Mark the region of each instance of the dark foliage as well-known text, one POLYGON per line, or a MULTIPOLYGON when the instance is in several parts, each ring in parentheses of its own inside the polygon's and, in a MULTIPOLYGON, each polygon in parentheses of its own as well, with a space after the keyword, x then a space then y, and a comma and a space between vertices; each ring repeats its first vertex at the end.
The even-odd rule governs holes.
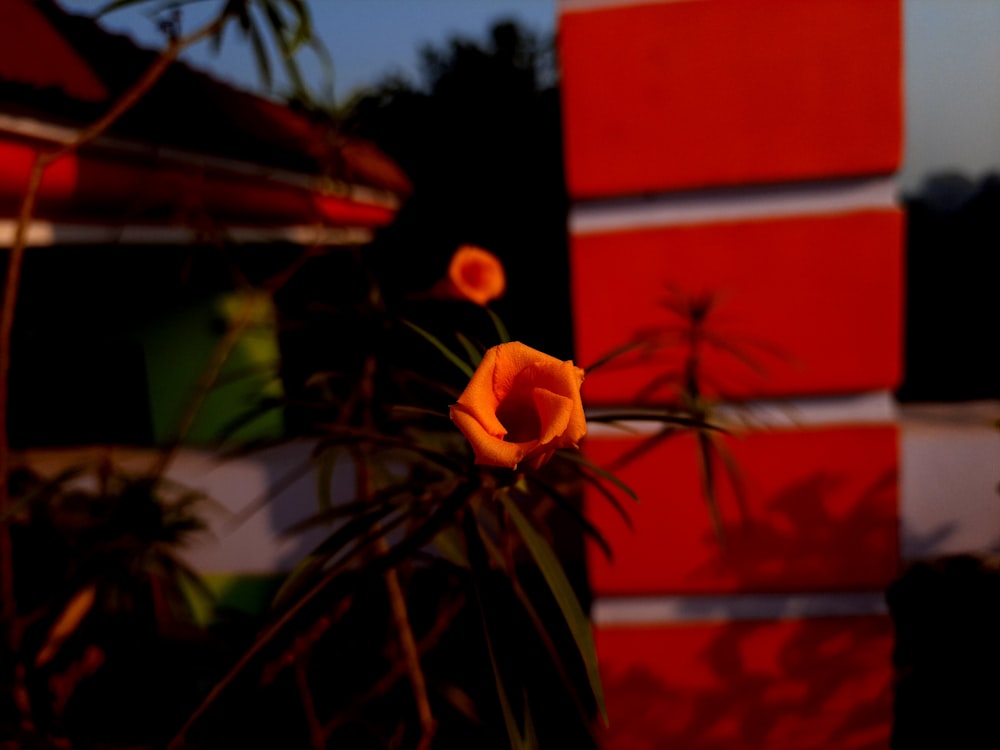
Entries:
POLYGON ((962 177, 943 175, 928 181, 920 193, 906 198, 907 228, 905 377, 898 395, 902 401, 951 401, 1000 398, 1000 359, 996 354, 997 327, 1000 322, 1000 303, 996 288, 1000 270, 1000 177, 993 175, 976 184, 962 177))
POLYGON ((894 660, 897 678, 892 749, 905 750, 939 747, 983 748, 1000 746, 1000 729, 994 709, 1000 700, 1000 685, 995 678, 1000 666, 1000 641, 995 637, 1000 627, 1000 570, 986 561, 966 555, 915 564, 890 587, 887 597, 896 632, 894 660))
POLYGON ((443 275, 452 252, 462 243, 478 244, 496 254, 505 264, 509 286, 505 297, 494 305, 515 339, 565 360, 572 357, 566 229, 567 198, 563 177, 559 92, 551 80, 551 44, 510 22, 495 24, 485 45, 454 38, 445 49, 423 50, 423 83, 419 86, 391 79, 356 102, 344 125, 348 134, 372 140, 402 167, 414 184, 414 193, 392 226, 383 232, 372 248, 371 261, 390 301, 414 290, 427 290, 443 275))

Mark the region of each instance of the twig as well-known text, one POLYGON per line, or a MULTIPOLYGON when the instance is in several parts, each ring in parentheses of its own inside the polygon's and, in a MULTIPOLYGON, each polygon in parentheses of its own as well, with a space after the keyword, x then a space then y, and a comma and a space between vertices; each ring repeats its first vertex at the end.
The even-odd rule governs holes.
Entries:
POLYGON ((296 681, 301 696, 309 727, 311 744, 315 750, 325 750, 326 744, 324 729, 317 714, 314 700, 308 682, 308 677, 304 660, 297 659, 294 666, 296 681))
MULTIPOLYGON (((12 333, 24 256, 27 245, 27 236, 44 173, 48 167, 98 137, 144 96, 161 77, 170 65, 184 49, 214 34, 222 28, 226 18, 221 16, 188 36, 173 40, 139 79, 116 100, 104 115, 78 133, 74 139, 51 151, 38 151, 33 162, 25 194, 21 203, 13 242, 9 252, 2 305, 0 309, 0 516, 7 510, 9 503, 8 479, 10 468, 10 449, 7 429, 9 396, 9 377, 12 333)), ((13 559, 12 543, 8 523, 0 524, 0 619, 9 622, 15 614, 13 559)))
MULTIPOLYGON (((0 311, 0 515, 4 515, 9 505, 9 445, 8 424, 9 376, 12 333, 17 296, 26 243, 26 228, 30 221, 44 168, 40 156, 36 156, 30 173, 27 191, 20 208, 18 223, 7 266, 2 307, 0 311)), ((13 553, 9 523, 0 523, 0 621, 11 623, 15 614, 13 553)), ((12 627, 8 638, 15 638, 12 627)))
MULTIPOLYGON (((324 728, 325 737, 329 739, 333 732, 348 721, 346 717, 352 709, 362 705, 368 700, 385 693, 397 681, 408 674, 407 664, 398 662, 370 688, 364 693, 356 697, 340 714, 336 715, 328 722, 324 728)), ((453 618, 462 611, 465 603, 464 598, 454 602, 451 606, 440 612, 437 619, 432 627, 420 641, 417 645, 418 653, 424 654, 434 647, 448 630, 453 618)))
MULTIPOLYGON (((437 724, 430 707, 425 678, 420 662, 420 656, 409 619, 404 595, 395 568, 391 568, 385 572, 384 578, 388 592, 395 626, 398 634, 406 668, 413 690, 421 726, 421 738, 417 748, 423 750, 429 748, 436 730, 437 724)), ((384 546, 388 551, 388 545, 384 537, 380 537, 378 548, 384 546)))
MULTIPOLYGON (((217 682, 202 700, 198 707, 187 719, 167 746, 167 750, 179 750, 185 746, 185 739, 188 732, 247 667, 280 632, 287 626, 320 594, 336 579, 349 573, 338 565, 334 565, 304 594, 297 599, 285 612, 258 634, 254 641, 222 678, 217 682)), ((420 534, 419 545, 427 544, 437 531, 429 521, 423 528, 414 533, 414 537, 420 534), (427 527, 431 527, 431 534, 427 532, 427 527)), ((391 555, 397 551, 398 547, 390 553, 375 562, 387 566, 397 563, 389 562, 391 555)), ((440 513, 448 512, 450 508, 443 508, 440 513)))
MULTIPOLYGON (((413 692, 421 728, 421 736, 416 750, 428 750, 438 726, 431 709, 426 686, 426 682, 408 613, 405 597, 396 568, 389 568, 383 575, 389 599, 393 620, 397 633, 404 662, 413 692)), ((373 356, 368 356, 365 362, 360 388, 365 427, 370 428, 372 420, 371 406, 374 401, 374 380, 376 361, 373 356)), ((356 472, 359 492, 363 498, 369 497, 372 491, 371 477, 365 457, 361 455, 357 460, 356 472)), ((383 556, 390 548, 385 536, 380 534, 375 543, 376 553, 383 556)), ((377 524, 374 531, 379 532, 377 524)))

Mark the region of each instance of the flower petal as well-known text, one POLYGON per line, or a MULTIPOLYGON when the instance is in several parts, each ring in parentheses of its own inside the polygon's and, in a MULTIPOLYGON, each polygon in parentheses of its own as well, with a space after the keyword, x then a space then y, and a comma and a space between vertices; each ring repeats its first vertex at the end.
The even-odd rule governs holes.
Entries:
POLYGON ((485 305, 492 300, 502 296, 506 287, 506 279, 502 263, 495 255, 484 249, 470 245, 463 245, 454 254, 448 267, 448 278, 457 294, 479 305, 485 305))
POLYGON ((568 428, 573 408, 573 403, 571 399, 542 388, 534 388, 533 393, 533 398, 541 423, 541 429, 538 441, 541 445, 547 445, 565 433, 568 428))
POLYGON ((458 401, 451 409, 451 418, 473 446, 476 463, 514 468, 524 460, 530 466, 541 466, 557 449, 577 446, 586 433, 586 422, 580 392, 585 372, 570 361, 562 361, 518 342, 509 342, 489 349, 458 401))
POLYGON ((494 383, 496 379, 495 373, 498 357, 497 346, 485 351, 484 356, 458 401, 464 412, 474 417, 489 435, 500 438, 507 434, 507 430, 497 418, 496 413, 501 397, 497 395, 494 383))
POLYGON ((450 416, 455 425, 461 430, 472 447, 475 455, 475 464, 514 468, 537 446, 537 440, 525 443, 509 442, 489 434, 477 419, 459 403, 450 408, 450 416))

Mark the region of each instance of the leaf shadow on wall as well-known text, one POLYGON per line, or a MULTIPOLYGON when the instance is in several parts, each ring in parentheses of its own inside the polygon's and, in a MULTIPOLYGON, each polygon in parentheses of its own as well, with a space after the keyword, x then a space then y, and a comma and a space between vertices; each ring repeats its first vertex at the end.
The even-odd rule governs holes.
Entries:
POLYGON ((886 616, 690 624, 606 630, 600 633, 598 642, 610 718, 604 746, 609 750, 674 747, 690 750, 721 750, 731 747, 805 749, 823 748, 860 750, 886 747, 892 722, 891 626, 886 616))
POLYGON ((898 544, 896 502, 897 473, 893 471, 882 473, 858 492, 846 486, 848 479, 832 471, 820 471, 783 488, 779 492, 752 501, 742 517, 729 516, 723 520, 723 538, 720 546, 713 533, 704 533, 703 538, 706 547, 716 544, 719 550, 716 559, 697 568, 691 575, 692 582, 723 577, 732 588, 741 591, 809 591, 828 588, 846 590, 887 586, 895 575, 898 544))

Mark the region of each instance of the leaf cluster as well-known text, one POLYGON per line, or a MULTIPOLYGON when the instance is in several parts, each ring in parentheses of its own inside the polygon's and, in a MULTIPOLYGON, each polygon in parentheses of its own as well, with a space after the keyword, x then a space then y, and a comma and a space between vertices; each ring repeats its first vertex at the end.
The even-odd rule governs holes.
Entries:
MULTIPOLYGON (((262 83, 269 90, 275 85, 275 64, 280 65, 289 86, 288 98, 308 103, 312 102, 312 94, 302 74, 297 55, 304 49, 309 48, 321 63, 328 76, 332 73, 332 60, 320 37, 315 34, 309 4, 304 0, 216 0, 216 6, 205 25, 213 30, 210 37, 215 51, 220 50, 226 29, 234 24, 250 45, 262 83)), ((190 6, 202 3, 206 0, 112 0, 101 8, 99 16, 129 7, 145 6, 147 14, 157 25, 169 41, 175 41, 183 36, 181 29, 184 11, 190 6)))

